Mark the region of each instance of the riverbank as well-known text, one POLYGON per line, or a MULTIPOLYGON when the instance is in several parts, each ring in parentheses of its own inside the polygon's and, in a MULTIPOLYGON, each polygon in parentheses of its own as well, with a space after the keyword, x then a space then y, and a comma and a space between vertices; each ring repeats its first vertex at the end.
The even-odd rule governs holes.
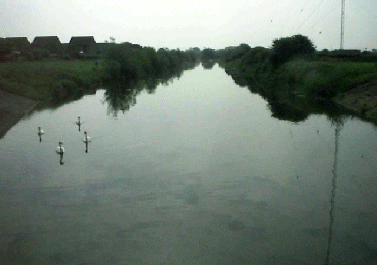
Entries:
POLYGON ((122 91, 127 88, 126 82, 152 78, 152 82, 148 81, 148 89, 152 90, 158 85, 158 80, 163 81, 180 74, 183 70, 192 68, 198 63, 190 52, 183 52, 176 50, 161 49, 156 52, 153 48, 143 47, 127 43, 114 46, 105 59, 97 60, 55 60, 0 63, 0 91, 2 92, 0 100, 1 116, 0 138, 4 136, 7 131, 33 107, 39 102, 38 108, 56 107, 70 101, 79 99, 86 94, 92 94, 103 82, 113 86, 117 84, 122 91))
POLYGON ((334 100, 336 103, 341 105, 357 113, 361 116, 377 121, 377 79, 367 83, 356 87, 352 89, 345 93, 343 93, 335 97, 334 100))
POLYGON ((97 85, 101 82, 103 72, 101 61, 94 61, 90 60, 86 61, 74 60, 70 61, 60 60, 52 60, 48 61, 20 62, 0 63, 0 89, 5 91, 31 99, 43 101, 61 100, 75 95, 81 93, 85 90, 97 85))
POLYGON ((39 101, 26 98, 25 97, 6 92, 7 91, 0 90, 0 139, 3 138, 8 131, 12 127, 38 104, 39 101))
POLYGON ((308 101, 324 101, 330 104, 335 104, 340 105, 358 116, 377 122, 377 79, 377 64, 369 62, 348 62, 344 61, 334 62, 326 62, 318 60, 312 60, 296 59, 289 61, 274 69, 269 62, 268 58, 260 62, 252 63, 245 63, 246 60, 241 56, 234 60, 222 61, 221 64, 227 73, 232 76, 236 83, 246 86, 254 93, 259 93, 268 100, 278 101, 289 105, 293 108, 300 108, 300 103, 304 98, 308 101))
POLYGON ((6 133, 6 132, 20 120, 40 102, 46 105, 55 104, 79 97, 99 84, 102 78, 101 61, 84 61, 76 60, 72 61, 56 60, 49 61, 19 62, 0 63, 0 140, 6 133))

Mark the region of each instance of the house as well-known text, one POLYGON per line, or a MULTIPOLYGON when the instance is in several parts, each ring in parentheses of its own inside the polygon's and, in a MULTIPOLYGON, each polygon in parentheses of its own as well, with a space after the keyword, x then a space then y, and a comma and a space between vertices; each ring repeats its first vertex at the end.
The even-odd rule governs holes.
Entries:
POLYGON ((75 36, 77 37, 72 37, 68 45, 68 51, 71 56, 92 56, 96 55, 97 51, 96 47, 96 43, 93 36, 75 36))
POLYGON ((6 39, 4 38, 0 38, 0 62, 10 61, 10 55, 12 51, 10 46, 6 39))
POLYGON ((2 62, 9 61, 13 61, 24 60, 30 58, 30 43, 26 37, 10 37, 6 38, 0 38, 0 61, 2 62))
POLYGON ((0 38, 0 55, 5 55, 11 53, 11 48, 9 44, 5 38, 0 38))
POLYGON ((113 43, 109 43, 105 42, 106 43, 97 43, 96 46, 96 53, 98 56, 102 56, 106 53, 108 49, 112 44, 113 43))
POLYGON ((18 53, 22 53, 30 51, 30 43, 27 38, 28 37, 9 37, 5 39, 5 40, 13 52, 18 53))
POLYGON ((32 48, 39 49, 43 49, 47 50, 50 54, 61 54, 62 52, 62 45, 58 37, 56 36, 36 36, 31 44, 32 48))

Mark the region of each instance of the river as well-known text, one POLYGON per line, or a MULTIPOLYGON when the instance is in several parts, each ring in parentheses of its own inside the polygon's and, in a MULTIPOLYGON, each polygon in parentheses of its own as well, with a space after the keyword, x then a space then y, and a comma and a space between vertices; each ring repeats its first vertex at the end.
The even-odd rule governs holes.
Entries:
POLYGON ((247 88, 238 86, 217 64, 210 70, 200 66, 184 72, 181 76, 148 92, 144 90, 132 97, 130 106, 123 111, 110 104, 105 90, 99 89, 96 93, 57 108, 34 112, 14 126, 0 141, 0 264, 376 264, 377 258, 377 131, 374 125, 353 117, 343 116, 335 120, 325 115, 310 115, 300 123, 274 118, 267 102, 259 95, 251 93, 247 88), (60 140, 65 150, 63 158, 55 151, 60 140), (87 146, 83 141, 85 130, 92 140, 87 146), (40 139, 37 134, 39 125, 45 132, 40 139), (79 115, 83 123, 79 128, 76 124, 79 115))

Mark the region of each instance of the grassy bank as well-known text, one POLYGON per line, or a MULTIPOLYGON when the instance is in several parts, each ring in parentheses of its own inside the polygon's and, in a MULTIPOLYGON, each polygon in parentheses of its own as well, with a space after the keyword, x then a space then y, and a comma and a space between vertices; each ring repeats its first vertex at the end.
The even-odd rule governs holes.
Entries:
MULTIPOLYGON (((329 62, 294 60, 285 64, 277 70, 272 83, 275 88, 270 87, 270 91, 277 87, 281 89, 280 93, 274 93, 284 101, 287 95, 292 94, 296 97, 302 97, 312 101, 318 99, 323 100, 341 105, 361 117, 370 119, 377 122, 377 64, 366 62, 329 62)), ((294 101, 290 100, 291 105, 297 104, 294 101)))
POLYGON ((352 110, 360 115, 360 116, 369 118, 375 122, 377 122, 377 78, 376 80, 357 86, 350 90, 345 93, 340 94, 332 99, 340 105, 352 110))
POLYGON ((323 99, 331 99, 338 95, 349 91, 359 85, 367 83, 377 79, 377 64, 373 63, 353 62, 322 62, 314 61, 294 60, 283 65, 275 72, 275 79, 282 85, 284 89, 288 89, 289 91, 300 95, 323 99))
POLYGON ((0 138, 23 116, 32 109, 56 108, 70 101, 78 99, 85 95, 94 93, 99 86, 107 89, 107 97, 114 115, 120 110, 125 111, 135 104, 135 96, 145 88, 150 94, 155 90, 158 84, 166 82, 171 78, 180 76, 182 72, 195 66, 198 61, 191 52, 182 52, 178 50, 161 49, 157 51, 151 48, 126 43, 117 45, 115 43, 102 60, 56 60, 24 62, 16 62, 0 63, 0 138))
POLYGON ((270 60, 272 52, 267 49, 258 47, 246 49, 240 45, 220 58, 220 64, 233 79, 240 85, 247 85, 251 91, 255 92, 260 94, 270 101, 279 101, 289 105, 293 108, 298 108, 305 107, 299 102, 313 102, 317 100, 326 101, 331 105, 335 102, 352 111, 357 113, 361 116, 377 120, 377 104, 375 104, 377 91, 377 62, 365 62, 341 60, 337 61, 324 61, 320 58, 313 56, 305 58, 305 56, 295 57, 275 67, 270 60))
POLYGON ((245 65, 241 58, 233 61, 221 63, 228 73, 237 79, 246 79, 250 85, 259 85, 259 88, 265 92, 276 95, 284 95, 288 93, 304 96, 314 97, 327 100, 331 99, 340 94, 345 93, 358 86, 372 81, 377 79, 377 63, 363 62, 325 62, 313 60, 310 61, 301 59, 292 60, 282 65, 278 68, 274 69, 266 62, 249 65, 245 65))
POLYGON ((127 82, 131 80, 168 78, 173 76, 196 63, 197 59, 192 51, 186 51, 162 49, 156 50, 150 47, 143 47, 139 45, 128 43, 117 44, 113 43, 108 49, 102 60, 57 60, 25 62, 9 62, 0 64, 0 89, 8 92, 44 102, 51 102, 49 101, 61 102, 78 98, 102 82, 109 84, 116 82, 127 82))
POLYGON ((58 60, 54 61, 15 62, 3 63, 0 64, 0 89, 32 99, 43 101, 48 101, 70 97, 75 94, 80 94, 85 90, 97 85, 101 82, 102 75, 101 62, 93 61, 71 61, 58 60))

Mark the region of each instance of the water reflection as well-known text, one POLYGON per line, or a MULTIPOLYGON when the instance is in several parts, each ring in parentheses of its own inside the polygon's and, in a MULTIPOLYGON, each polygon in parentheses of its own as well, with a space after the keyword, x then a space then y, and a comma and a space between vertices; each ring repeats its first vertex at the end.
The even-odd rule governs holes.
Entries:
POLYGON ((87 135, 87 131, 85 131, 84 134, 85 135, 83 141, 85 144, 86 148, 85 152, 88 153, 88 146, 90 141, 91 143, 91 138, 87 135))
POLYGON ((173 77, 164 79, 135 80, 122 80, 115 81, 106 87, 106 91, 104 95, 105 100, 108 104, 108 109, 107 111, 109 115, 117 116, 120 110, 123 114, 128 110, 137 103, 136 98, 141 92, 145 90, 149 94, 153 94, 159 84, 167 84, 175 78, 179 78, 181 74, 178 74, 173 77))
MULTIPOLYGON (((174 69, 159 78, 154 78, 139 80, 122 79, 115 80, 115 79, 101 87, 82 89, 78 91, 71 91, 71 95, 66 91, 67 95, 63 97, 54 94, 53 100, 39 103, 28 113, 28 117, 30 117, 36 113, 45 109, 49 109, 54 110, 59 108, 68 103, 82 99, 85 95, 95 95, 98 88, 106 89, 105 99, 109 105, 108 113, 116 116, 119 111, 125 112, 129 110, 130 107, 136 104, 136 97, 140 92, 144 90, 149 94, 153 94, 159 84, 167 85, 175 79, 179 79, 185 70, 194 69, 200 62, 193 62, 184 66, 184 68, 174 69)), ((78 121, 74 122, 78 126, 78 130, 81 131, 81 126, 83 123, 78 116, 78 121)))
POLYGON ((329 216, 330 218, 328 236, 328 243, 326 255, 325 265, 328 265, 330 261, 331 250, 333 235, 334 214, 335 200, 336 185, 337 177, 338 154, 339 152, 339 138, 340 132, 343 126, 344 126, 344 122, 342 119, 338 119, 333 121, 334 126, 335 125, 334 154, 333 170, 332 171, 333 174, 332 181, 331 197, 330 202, 330 211, 329 216))
POLYGON ((78 130, 81 131, 81 126, 83 122, 81 120, 80 116, 78 116, 78 121, 77 121, 74 123, 78 126, 78 130))
POLYGON ((272 114, 271 116, 278 119, 283 120, 287 120, 293 122, 298 122, 305 121, 308 117, 310 113, 309 111, 301 109, 299 109, 284 103, 277 100, 269 100, 268 102, 268 106, 272 114))
POLYGON ((39 137, 41 143, 42 139, 42 135, 44 134, 44 130, 41 129, 41 127, 38 127, 38 133, 37 133, 39 137))
MULTIPOLYGON (((355 117, 355 113, 331 102, 320 100, 307 99, 299 95, 289 94, 283 96, 277 96, 275 90, 265 90, 264 85, 252 78, 248 79, 242 76, 238 76, 236 72, 231 69, 226 69, 226 73, 231 76, 235 83, 242 87, 246 87, 253 93, 261 95, 268 103, 268 107, 271 112, 271 116, 280 120, 284 120, 294 122, 304 122, 311 114, 325 114, 331 120, 338 119, 346 115, 351 117, 355 117)), ((359 118, 366 119, 361 117, 359 118)))
POLYGON ((210 70, 215 66, 216 62, 215 60, 203 60, 202 63, 203 68, 207 70, 210 70))
POLYGON ((122 79, 112 80, 112 82, 106 86, 105 100, 108 104, 108 113, 116 117, 120 110, 123 114, 136 104, 136 98, 141 92, 145 90, 149 94, 154 94, 157 87, 159 84, 167 85, 175 79, 179 79, 182 74, 184 70, 194 69, 198 65, 194 62, 192 65, 188 65, 185 69, 177 69, 173 72, 168 74, 167 75, 157 79, 132 80, 126 79, 122 79))
POLYGON ((86 146, 85 152, 88 153, 88 144, 90 143, 86 142, 85 143, 85 148, 86 146))
POLYGON ((139 81, 140 82, 134 81, 126 81, 124 82, 114 82, 109 86, 107 88, 104 96, 105 100, 108 104, 108 114, 112 114, 113 116, 117 116, 118 112, 122 111, 123 114, 130 109, 130 107, 136 105, 136 97, 144 88, 144 83, 139 81))
POLYGON ((60 165, 63 165, 64 164, 63 157, 63 153, 61 153, 60 156, 60 162, 59 160, 60 165))
MULTIPOLYGON (((91 258, 98 248, 106 254, 95 256, 99 264, 109 264, 108 255, 113 256, 112 264, 151 264, 157 260, 165 264, 343 264, 363 264, 358 257, 362 256, 368 258, 375 254, 376 186, 375 182, 376 132, 358 120, 346 122, 347 127, 334 118, 313 115, 301 124, 277 121, 271 114, 262 98, 236 86, 216 65, 212 71, 198 69, 187 73, 178 84, 163 89, 151 97, 144 92, 154 93, 157 81, 145 82, 143 93, 138 100, 138 107, 116 119, 105 115, 109 104, 101 104, 105 91, 101 90, 96 96, 87 97, 78 104, 70 104, 57 111, 46 111, 21 123, 1 143, 0 149, 4 152, 0 159, 2 171, 0 199, 1 209, 11 209, 3 214, 2 228, 10 233, 4 236, 4 250, 0 257, 0 264, 17 264, 20 255, 28 263, 37 264, 68 263, 94 263, 91 258), (64 148, 68 148, 69 163, 65 165, 60 145, 57 153, 64 168, 55 164, 58 158, 50 155, 60 138, 65 141, 64 148), (36 129, 41 124, 47 132, 42 145, 34 139, 36 129), (78 112, 84 120, 83 133, 75 131, 78 112), (26 149, 20 141, 31 134, 31 138, 26 149), (88 152, 89 141, 92 149, 90 155, 83 155, 82 151, 88 152), (1 262, 8 258, 15 262, 1 262)), ((122 100, 136 101, 138 88, 120 86, 119 91, 107 91, 115 102, 122 106, 122 100)), ((291 115, 297 110, 280 102, 273 103, 286 119, 305 119, 306 112, 291 115)), ((328 117, 336 117, 329 109, 328 117)))
POLYGON ((75 95, 72 91, 72 95, 67 95, 67 98, 62 98, 58 97, 54 98, 50 101, 46 101, 38 103, 29 113, 29 116, 35 113, 43 110, 46 109, 56 110, 64 105, 74 101, 77 101, 83 98, 84 96, 89 95, 95 95, 97 90, 97 86, 96 88, 92 88, 83 90, 80 90, 80 93, 76 94, 75 95))

